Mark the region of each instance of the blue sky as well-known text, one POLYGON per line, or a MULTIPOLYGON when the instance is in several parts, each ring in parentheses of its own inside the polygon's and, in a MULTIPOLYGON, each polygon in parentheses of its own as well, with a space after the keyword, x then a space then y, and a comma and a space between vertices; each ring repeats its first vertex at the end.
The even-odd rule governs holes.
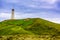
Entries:
POLYGON ((0 0, 0 21, 8 19, 10 19, 11 13, 11 9, 14 8, 15 10, 15 17, 16 19, 29 18, 38 18, 36 17, 40 18, 44 18, 43 19, 51 21, 56 23, 60 23, 60 1, 58 0, 0 0))

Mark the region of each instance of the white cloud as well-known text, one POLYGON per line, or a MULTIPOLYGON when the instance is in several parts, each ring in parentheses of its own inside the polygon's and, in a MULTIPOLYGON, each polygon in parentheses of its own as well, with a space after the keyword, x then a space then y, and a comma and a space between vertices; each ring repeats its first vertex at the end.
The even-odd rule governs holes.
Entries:
POLYGON ((60 24, 60 18, 43 18, 45 19, 52 22, 60 24))
POLYGON ((51 4, 53 4, 58 0, 34 0, 32 1, 39 2, 43 2, 51 4))
MULTIPOLYGON (((25 13, 27 14, 21 13, 20 14, 17 12, 15 12, 15 19, 19 19, 32 18, 42 18, 46 20, 48 20, 52 22, 59 23, 60 25, 60 18, 54 17, 49 17, 53 14, 50 14, 49 15, 46 13, 37 14, 31 13, 32 14, 25 13)), ((1 14, 0 19, 0 21, 4 20, 9 19, 11 18, 11 14, 9 13, 1 13, 0 16, 1 14)), ((53 16, 54 16, 55 15, 53 15, 53 16)))
POLYGON ((7 13, 0 13, 0 21, 1 21, 5 20, 10 19, 11 14, 7 13))
POLYGON ((18 5, 23 5, 28 7, 32 7, 35 8, 33 7, 38 8, 54 8, 55 4, 57 0, 28 0, 30 1, 24 0, 3 0, 4 2, 9 3, 14 3, 18 5))
POLYGON ((46 2, 50 4, 54 4, 57 0, 43 0, 41 1, 46 2))
POLYGON ((18 0, 1 0, 7 3, 18 3, 20 1, 18 0))
MULTIPOLYGON (((55 9, 55 8, 58 8, 56 7, 56 2, 57 0, 33 0, 31 1, 31 0, 28 1, 26 0, 25 2, 24 0, 1 0, 7 3, 14 3, 17 4, 18 6, 20 6, 22 5, 26 7, 32 7, 32 8, 37 8, 38 9, 38 8, 46 8, 46 9, 51 9, 51 8, 54 8, 55 9)), ((15 17, 16 19, 21 19, 21 18, 40 17, 40 18, 43 18, 54 22, 53 22, 60 23, 60 21, 59 21, 60 18, 59 17, 60 15, 56 13, 56 14, 55 13, 45 13, 44 11, 43 13, 39 13, 37 14, 37 13, 36 14, 31 13, 30 15, 29 13, 24 14, 24 13, 20 13, 19 14, 16 12, 15 17), (53 15, 53 16, 52 16, 53 15), (53 17, 53 18, 52 17, 53 17)), ((5 10, 4 9, 0 11, 0 12, 4 10, 4 13, 0 13, 0 17, 1 19, 4 18, 4 21, 5 19, 10 19, 11 14, 10 13, 5 13, 5 10), (9 16, 8 16, 9 15, 9 16)), ((28 11, 30 11, 29 9, 28 11)), ((7 10, 6 10, 7 11, 7 10)))
MULTIPOLYGON (((35 17, 35 14, 31 14, 25 13, 27 14, 15 12, 15 19, 22 19, 27 18, 31 18, 35 17), (33 17, 33 15, 34 15, 34 16, 33 17)), ((11 19, 11 13, 0 13, 0 21, 6 20, 7 19, 11 19)))
POLYGON ((32 0, 34 1, 30 3, 26 2, 25 4, 21 3, 24 5, 28 7, 39 8, 44 8, 51 9, 56 7, 56 4, 57 0, 32 0))
POLYGON ((0 18, 6 18, 4 19, 10 18, 11 14, 9 13, 0 13, 0 18))
POLYGON ((32 14, 31 12, 31 14, 27 13, 20 13, 19 15, 18 11, 15 15, 15 18, 18 19, 30 18, 36 17, 36 14, 32 14))

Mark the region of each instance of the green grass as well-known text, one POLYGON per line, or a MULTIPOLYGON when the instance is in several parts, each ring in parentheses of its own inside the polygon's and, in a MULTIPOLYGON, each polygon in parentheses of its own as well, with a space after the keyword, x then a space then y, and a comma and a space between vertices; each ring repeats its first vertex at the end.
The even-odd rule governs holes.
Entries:
POLYGON ((25 34, 38 35, 46 34, 51 35, 60 35, 60 24, 53 23, 43 19, 39 18, 28 18, 26 19, 21 19, 11 20, 7 20, 0 22, 0 35, 12 35, 21 34, 25 34))

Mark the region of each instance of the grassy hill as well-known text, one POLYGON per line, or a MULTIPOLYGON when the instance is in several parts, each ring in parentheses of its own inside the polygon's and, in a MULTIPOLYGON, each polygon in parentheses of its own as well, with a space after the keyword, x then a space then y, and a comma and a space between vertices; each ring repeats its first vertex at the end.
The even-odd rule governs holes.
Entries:
POLYGON ((53 23, 43 19, 39 18, 29 18, 25 19, 21 19, 11 20, 7 20, 0 22, 0 35, 12 35, 21 34, 25 34, 38 35, 44 35, 42 34, 47 35, 45 34, 50 35, 60 35, 60 24, 53 23))

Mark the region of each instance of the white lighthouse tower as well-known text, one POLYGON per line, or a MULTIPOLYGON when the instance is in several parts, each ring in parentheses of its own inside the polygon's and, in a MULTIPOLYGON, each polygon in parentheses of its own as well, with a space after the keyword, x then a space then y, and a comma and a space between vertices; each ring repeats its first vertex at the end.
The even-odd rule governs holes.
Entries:
POLYGON ((12 13, 11 17, 12 21, 14 18, 14 9, 12 9, 12 13))

